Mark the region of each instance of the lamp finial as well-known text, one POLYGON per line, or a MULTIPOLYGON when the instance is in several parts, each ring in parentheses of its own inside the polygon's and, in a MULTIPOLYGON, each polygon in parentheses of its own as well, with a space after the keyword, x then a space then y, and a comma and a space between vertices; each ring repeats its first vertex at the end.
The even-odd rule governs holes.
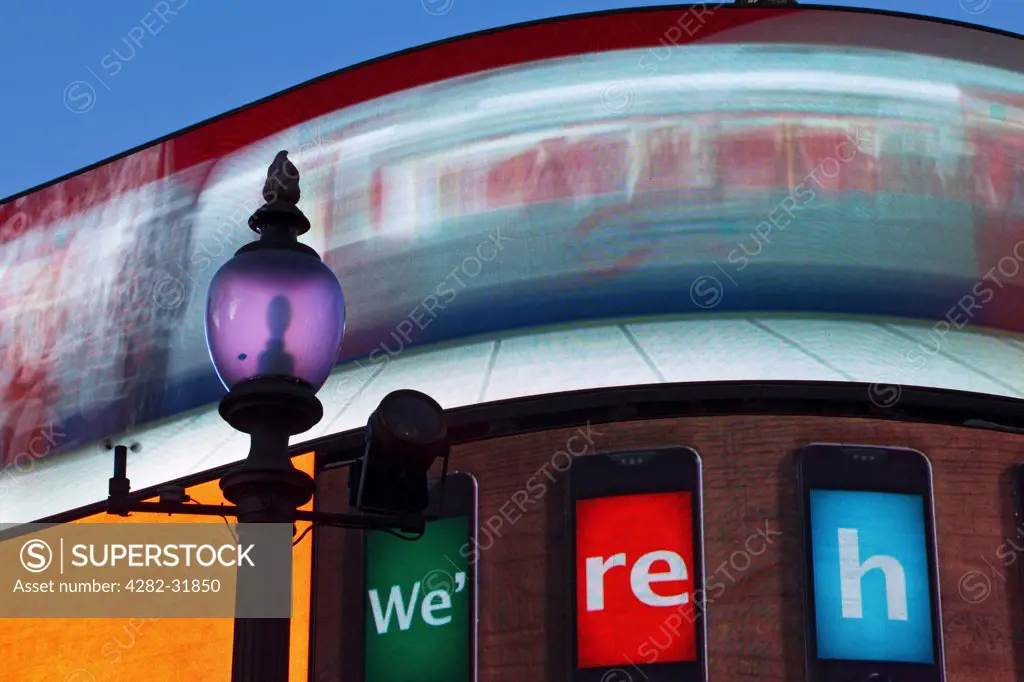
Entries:
POLYGON ((265 200, 269 203, 276 201, 282 201, 294 205, 298 203, 301 195, 299 184, 299 172, 295 165, 289 160, 287 151, 280 151, 275 157, 268 170, 267 177, 262 193, 265 200))

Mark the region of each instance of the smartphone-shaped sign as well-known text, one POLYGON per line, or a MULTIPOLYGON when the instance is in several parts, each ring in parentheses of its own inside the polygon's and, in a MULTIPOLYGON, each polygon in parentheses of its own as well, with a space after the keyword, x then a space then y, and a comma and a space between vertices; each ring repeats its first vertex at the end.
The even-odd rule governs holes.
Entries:
MULTIPOLYGON (((1024 464, 1018 464, 1013 467, 1012 475, 1013 479, 1013 487, 1012 489, 1013 501, 1014 525, 1016 538, 1019 543, 1024 535, 1024 464)), ((1020 551, 1015 543, 1012 549, 1020 551)))
POLYGON ((1024 464, 1016 464, 1012 470, 1012 487, 1014 532, 1012 539, 1007 538, 1006 542, 995 553, 1005 566, 1009 566, 1015 562, 1020 563, 1024 572, 1024 562, 1019 561, 1020 555, 1024 550, 1024 510, 1024 464))
POLYGON ((941 682, 945 679, 930 461, 919 451, 900 448, 823 444, 812 444, 799 454, 799 481, 802 505, 807 674, 808 682, 941 682))
POLYGON ((693 449, 679 448, 592 455, 577 459, 569 473, 568 511, 571 578, 569 618, 568 678, 573 682, 606 682, 612 679, 643 679, 648 682, 703 682, 707 679, 706 622, 703 606, 704 578, 700 457, 693 449))
POLYGON ((422 538, 411 540, 380 530, 366 531, 364 554, 364 624, 363 681, 371 682, 475 682, 477 655, 477 577, 474 563, 468 560, 476 543, 477 513, 477 481, 468 474, 454 473, 448 476, 444 488, 444 509, 440 509, 440 485, 432 484, 427 515, 436 518, 427 522, 422 538))

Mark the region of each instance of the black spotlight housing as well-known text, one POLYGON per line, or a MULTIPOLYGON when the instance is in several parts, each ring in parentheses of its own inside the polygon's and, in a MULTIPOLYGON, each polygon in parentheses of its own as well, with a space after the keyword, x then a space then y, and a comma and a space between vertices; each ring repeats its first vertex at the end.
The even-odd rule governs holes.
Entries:
POLYGON ((396 513, 422 513, 429 504, 428 471, 439 457, 447 464, 450 448, 444 411, 436 401, 420 392, 403 388, 386 395, 368 420, 364 457, 352 469, 350 505, 363 510, 396 513))

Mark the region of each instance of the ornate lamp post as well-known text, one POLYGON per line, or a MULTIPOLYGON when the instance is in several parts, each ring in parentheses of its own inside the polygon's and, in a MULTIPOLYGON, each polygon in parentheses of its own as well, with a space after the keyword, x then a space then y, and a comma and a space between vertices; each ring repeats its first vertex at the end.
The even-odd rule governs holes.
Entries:
MULTIPOLYGON (((422 535, 426 470, 436 457, 443 457, 447 466, 448 447, 443 411, 431 398, 415 391, 399 391, 383 399, 389 409, 363 459, 392 462, 390 467, 372 467, 377 473, 365 496, 367 504, 357 501, 354 506, 380 513, 330 513, 298 511, 313 497, 313 478, 293 467, 289 454, 289 437, 307 431, 322 419, 324 409, 315 395, 327 379, 339 353, 345 325, 344 295, 338 280, 313 249, 298 242, 298 236, 308 231, 311 225, 297 205, 300 195, 298 171, 282 150, 270 166, 263 194, 266 203, 253 213, 248 224, 261 238, 244 246, 213 276, 206 305, 206 340, 215 369, 228 392, 219 405, 220 415, 234 428, 251 436, 251 447, 245 462, 221 478, 220 489, 233 506, 189 504, 183 488, 162 487, 159 502, 146 502, 131 493, 127 472, 128 446, 115 446, 114 476, 110 479, 107 512, 124 516, 132 512, 238 517, 240 541, 250 523, 292 524, 298 520, 350 528, 393 528, 422 535), (392 490, 406 493, 390 496, 394 504, 370 504, 392 490), (406 482, 411 474, 424 491, 406 482)), ((286 618, 235 618, 232 682, 287 682, 291 622, 286 618)), ((240 570, 236 603, 259 598, 266 586, 254 583, 240 570)))
MULTIPOLYGON (((249 218, 249 226, 261 238, 242 247, 215 275, 210 285, 206 308, 206 337, 213 364, 228 393, 218 407, 221 415, 234 429, 251 435, 251 449, 243 466, 221 478, 220 485, 226 499, 237 505, 239 523, 293 523, 296 510, 311 499, 314 487, 311 477, 293 468, 288 452, 288 437, 308 430, 322 419, 324 409, 315 395, 327 379, 340 351, 345 319, 344 296, 338 280, 313 249, 298 242, 298 236, 308 231, 311 225, 297 205, 300 198, 299 173, 282 150, 271 164, 262 193, 266 202, 249 218)), ((287 680, 290 623, 287 619, 235 618, 232 680, 287 680)), ((238 601, 258 597, 260 585, 252 585, 239 573, 238 601)))
POLYGON ((248 224, 261 238, 244 246, 216 273, 210 285, 206 309, 206 333, 210 355, 218 375, 229 392, 219 405, 220 414, 232 427, 251 436, 251 449, 243 467, 223 477, 220 484, 226 498, 238 506, 240 522, 291 522, 296 509, 310 500, 314 485, 308 476, 294 469, 288 456, 288 437, 308 430, 322 419, 323 409, 315 395, 325 382, 340 350, 345 320, 344 297, 338 280, 313 249, 298 242, 297 237, 309 230, 310 224, 296 204, 300 197, 298 169, 287 159, 287 152, 280 152, 270 167, 263 195, 267 203, 255 211, 248 224))

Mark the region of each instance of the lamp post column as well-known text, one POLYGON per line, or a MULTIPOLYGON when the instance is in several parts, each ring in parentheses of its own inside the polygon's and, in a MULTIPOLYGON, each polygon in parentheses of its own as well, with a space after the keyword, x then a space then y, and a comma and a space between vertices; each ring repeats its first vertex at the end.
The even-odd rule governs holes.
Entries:
MULTIPOLYGON (((260 471, 244 467, 221 480, 225 496, 239 507, 238 542, 244 548, 254 541, 253 524, 293 524, 296 509, 312 497, 312 480, 298 470, 260 471)), ((288 682, 290 638, 290 618, 259 618, 237 617, 234 622, 232 668, 232 682, 288 682)), ((235 607, 244 613, 248 604, 258 603, 272 587, 265 584, 249 569, 239 567, 235 607)), ((255 548, 252 557, 258 567, 261 562, 261 554, 288 552, 292 549, 290 539, 281 546, 264 546, 255 548)))
MULTIPOLYGON (((315 483, 308 475, 294 468, 288 454, 288 437, 309 429, 322 418, 322 407, 309 385, 279 377, 256 378, 236 385, 220 403, 220 415, 236 429, 251 434, 251 448, 244 465, 222 477, 220 485, 225 497, 238 508, 238 542, 244 547, 255 544, 251 556, 256 567, 267 565, 269 557, 287 555, 292 551, 291 532, 281 536, 273 534, 273 544, 267 543, 267 534, 259 533, 260 544, 254 543, 254 524, 287 524, 290 531, 296 519, 296 510, 312 498, 315 483)), ((234 626, 232 682, 287 682, 290 644, 290 618, 236 617, 234 626)), ((275 588, 265 584, 252 567, 239 566, 236 596, 236 612, 244 614, 267 599, 267 591, 275 588)))

